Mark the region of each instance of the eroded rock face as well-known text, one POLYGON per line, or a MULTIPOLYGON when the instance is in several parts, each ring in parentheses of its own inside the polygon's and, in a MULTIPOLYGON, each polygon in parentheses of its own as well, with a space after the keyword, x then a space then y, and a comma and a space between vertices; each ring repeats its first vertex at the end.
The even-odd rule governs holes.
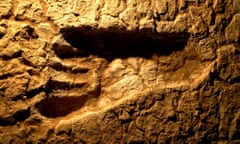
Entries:
POLYGON ((117 0, 113 1, 109 0, 22 0, 1 0, 0 5, 0 115, 0 143, 224 143, 239 143, 240 109, 240 17, 240 2, 236 0, 223 1, 219 0, 117 0))

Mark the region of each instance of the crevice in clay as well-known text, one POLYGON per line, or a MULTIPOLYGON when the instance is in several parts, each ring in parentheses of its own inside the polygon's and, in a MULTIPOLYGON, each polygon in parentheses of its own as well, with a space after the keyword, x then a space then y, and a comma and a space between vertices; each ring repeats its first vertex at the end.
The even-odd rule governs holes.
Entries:
POLYGON ((88 95, 76 96, 54 97, 56 96, 49 97, 43 100, 35 106, 39 108, 39 110, 41 114, 47 117, 58 117, 65 116, 76 110, 80 109, 88 100, 93 98, 96 97, 97 93, 93 92, 94 93, 89 93, 88 95))
POLYGON ((175 51, 182 50, 185 46, 187 42, 189 37, 189 33, 159 33, 139 32, 121 31, 99 30, 91 30, 84 28, 67 28, 61 30, 64 39, 74 48, 70 49, 65 47, 55 47, 54 50, 57 56, 61 58, 82 57, 93 55, 106 59, 110 61, 116 58, 141 57, 149 59, 154 55, 168 55, 175 51))
POLYGON ((42 101, 37 105, 39 108, 41 114, 48 117, 55 117, 64 116, 70 113, 71 112, 76 110, 82 107, 83 104, 87 101, 87 97, 86 96, 76 97, 69 97, 65 96, 67 97, 55 97, 47 98, 42 101))
POLYGON ((14 125, 18 122, 24 121, 25 120, 30 117, 30 108, 27 109, 21 110, 20 110, 13 114, 12 117, 2 118, 0 118, 0 125, 3 126, 7 126, 14 125))
MULTIPOLYGON (((91 99, 98 97, 100 94, 100 88, 97 88, 97 89, 93 91, 88 93, 87 95, 83 95, 79 94, 78 96, 67 96, 69 95, 63 96, 58 96, 50 95, 45 99, 36 104, 36 106, 39 110, 39 111, 43 116, 55 118, 56 117, 60 117, 65 116, 79 109, 84 106, 85 103, 91 99)), ((49 89, 52 90, 54 89, 49 89)), ((49 91, 48 89, 47 91, 49 91)))

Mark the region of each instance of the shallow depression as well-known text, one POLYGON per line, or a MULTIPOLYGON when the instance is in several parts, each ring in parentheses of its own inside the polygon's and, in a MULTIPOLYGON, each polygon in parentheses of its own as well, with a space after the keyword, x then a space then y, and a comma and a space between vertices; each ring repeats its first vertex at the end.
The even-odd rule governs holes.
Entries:
MULTIPOLYGON (((69 59, 76 58, 80 58, 92 56, 98 57, 106 60, 110 62, 117 58, 124 59, 132 57, 137 58, 150 59, 154 56, 164 56, 168 57, 172 53, 178 51, 182 51, 187 43, 189 37, 189 33, 161 33, 139 32, 120 31, 100 30, 92 30, 85 28, 68 28, 60 30, 64 38, 70 45, 70 47, 62 46, 58 43, 53 44, 53 50, 57 57, 59 57, 63 62, 69 59)), ((54 79, 54 83, 51 83, 51 87, 47 87, 47 92, 49 97, 41 101, 37 106, 41 114, 47 117, 54 117, 65 116, 73 112, 82 108, 86 102, 93 98, 97 98, 101 93, 101 85, 90 93, 91 97, 87 94, 83 95, 79 94, 70 97, 70 93, 74 90, 78 89, 82 91, 86 90, 87 92, 89 86, 88 82, 85 83, 86 87, 77 83, 71 82, 71 78, 64 80, 67 82, 60 81, 57 77, 51 79, 54 79), (53 93, 57 91, 63 92, 59 96, 53 93)), ((69 76, 74 75, 78 75, 78 77, 82 77, 91 71, 91 69, 87 70, 86 73, 77 73, 70 70, 73 69, 69 64, 67 68, 64 64, 59 64, 61 66, 60 70, 58 65, 52 68, 59 72, 64 73, 69 76)), ((77 60, 76 63, 72 62, 72 65, 76 65, 77 60)), ((100 73, 97 70, 96 73, 100 73)))

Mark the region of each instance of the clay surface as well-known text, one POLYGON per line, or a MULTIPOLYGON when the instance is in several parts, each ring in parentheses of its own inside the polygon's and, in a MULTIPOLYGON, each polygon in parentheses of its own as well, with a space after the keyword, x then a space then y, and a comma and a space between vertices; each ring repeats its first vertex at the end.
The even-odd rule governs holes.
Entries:
POLYGON ((0 0, 0 7, 0 144, 27 144, 36 143, 63 144, 76 143, 129 144, 141 143, 174 144, 193 143, 203 144, 207 143, 230 144, 240 144, 240 0, 94 0, 0 0))

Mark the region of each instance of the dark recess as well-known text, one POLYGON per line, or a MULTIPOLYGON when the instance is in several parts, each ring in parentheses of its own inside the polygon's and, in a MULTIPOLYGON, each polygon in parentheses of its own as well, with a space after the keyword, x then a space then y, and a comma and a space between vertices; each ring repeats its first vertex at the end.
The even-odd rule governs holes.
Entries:
POLYGON ((29 109, 17 111, 12 117, 2 118, 0 118, 0 125, 3 126, 15 125, 18 121, 19 122, 26 120, 29 116, 30 118, 30 108, 27 108, 29 109))
POLYGON ((161 33, 139 32, 120 31, 100 30, 93 30, 74 28, 69 28, 63 29, 61 31, 65 40, 74 48, 72 49, 64 47, 59 47, 58 45, 54 45, 54 50, 57 55, 61 58, 78 57, 83 57, 93 55, 104 58, 111 61, 116 58, 139 57, 147 58, 151 58, 153 54, 160 55, 168 55, 175 51, 182 50, 187 42, 189 37, 189 33, 161 33))
POLYGON ((79 97, 55 97, 47 98, 43 100, 39 103, 38 102, 37 106, 39 109, 41 114, 47 117, 55 117, 64 116, 72 112, 81 108, 84 103, 88 100, 87 96, 81 96, 79 97))
MULTIPOLYGON (((50 117, 54 117, 52 118, 58 117, 65 116, 76 110, 80 109, 85 103, 91 99, 98 97, 100 94, 101 89, 99 86, 97 89, 93 91, 88 93, 87 95, 71 96, 58 96, 48 95, 48 97, 36 104, 36 106, 39 110, 39 111, 43 116, 50 117)), ((46 93, 50 93, 56 89, 60 89, 64 87, 67 89, 68 86, 64 84, 60 84, 58 87, 58 84, 53 82, 54 83, 50 82, 46 88, 46 90, 45 88, 46 93)), ((82 86, 77 86, 80 87, 82 86)))

